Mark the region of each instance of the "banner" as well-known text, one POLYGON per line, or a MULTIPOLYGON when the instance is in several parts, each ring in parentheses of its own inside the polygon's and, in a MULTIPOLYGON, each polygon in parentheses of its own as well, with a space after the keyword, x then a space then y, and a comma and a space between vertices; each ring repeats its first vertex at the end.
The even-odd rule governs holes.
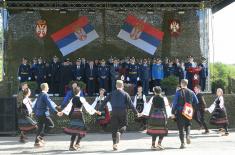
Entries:
POLYGON ((86 16, 83 16, 81 17, 69 25, 66 26, 60 30, 51 35, 52 38, 55 43, 60 50, 63 55, 63 56, 67 55, 84 46, 88 44, 99 37, 95 30, 93 26, 89 24, 88 19, 86 16))
POLYGON ((164 33, 151 25, 147 23, 143 20, 141 20, 135 17, 136 16, 129 15, 125 20, 124 24, 121 29, 121 30, 118 35, 118 37, 141 49, 152 55, 154 54, 158 46, 163 38, 164 34, 164 33))

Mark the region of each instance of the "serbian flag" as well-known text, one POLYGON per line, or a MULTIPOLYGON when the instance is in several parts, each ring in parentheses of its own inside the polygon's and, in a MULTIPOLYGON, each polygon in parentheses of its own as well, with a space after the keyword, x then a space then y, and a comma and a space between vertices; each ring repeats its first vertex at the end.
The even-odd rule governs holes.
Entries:
POLYGON ((63 55, 64 56, 86 45, 94 40, 99 37, 95 30, 93 26, 89 24, 88 19, 86 16, 83 16, 81 17, 72 23, 66 26, 60 30, 51 35, 51 37, 58 47, 63 55))
POLYGON ((164 33, 151 25, 147 23, 143 20, 141 20, 135 17, 136 16, 129 15, 125 20, 124 24, 121 29, 121 30, 118 35, 118 37, 141 49, 152 55, 154 54, 158 46, 163 38, 164 34, 164 33))

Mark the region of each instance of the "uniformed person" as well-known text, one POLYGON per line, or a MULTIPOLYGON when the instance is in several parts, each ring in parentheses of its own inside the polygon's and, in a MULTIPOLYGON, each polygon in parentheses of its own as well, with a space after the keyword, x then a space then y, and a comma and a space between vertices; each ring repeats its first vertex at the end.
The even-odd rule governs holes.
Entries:
POLYGON ((112 85, 111 89, 112 87, 112 91, 114 91, 116 88, 115 84, 116 86, 116 80, 120 79, 121 76, 120 71, 121 73, 121 65, 120 67, 118 59, 114 59, 114 62, 113 63, 110 67, 111 81, 112 85))
POLYGON ((44 66, 43 61, 41 57, 39 57, 38 60, 38 64, 36 68, 35 74, 35 78, 38 85, 38 89, 40 90, 40 85, 45 82, 46 77, 45 64, 44 66))
POLYGON ((98 76, 99 84, 99 88, 105 88, 103 89, 108 90, 108 84, 109 72, 109 68, 106 64, 104 59, 102 59, 101 62, 101 64, 98 68, 98 76))
POLYGON ((149 87, 149 83, 150 79, 151 75, 150 77, 150 70, 151 72, 150 67, 148 64, 147 59, 144 59, 142 64, 140 66, 140 70, 139 74, 141 82, 143 89, 143 94, 147 96, 148 95, 149 87))
POLYGON ((134 87, 135 92, 134 93, 138 92, 137 91, 137 82, 139 79, 138 74, 139 76, 139 69, 137 64, 135 64, 135 59, 133 56, 130 61, 130 63, 128 67, 127 81, 128 81, 135 86, 134 87))
POLYGON ((73 75, 71 63, 69 58, 67 58, 64 62, 62 67, 61 65, 60 74, 60 96, 64 96, 66 91, 69 89, 69 85, 68 87, 69 83, 73 80, 73 75))
POLYGON ((35 75, 36 69, 38 62, 37 58, 33 58, 33 62, 30 69, 31 71, 31 81, 35 81, 35 75))
POLYGON ((22 58, 22 63, 19 67, 18 72, 18 78, 20 82, 25 82, 31 80, 31 75, 30 66, 31 65, 27 64, 27 60, 26 58, 22 58))

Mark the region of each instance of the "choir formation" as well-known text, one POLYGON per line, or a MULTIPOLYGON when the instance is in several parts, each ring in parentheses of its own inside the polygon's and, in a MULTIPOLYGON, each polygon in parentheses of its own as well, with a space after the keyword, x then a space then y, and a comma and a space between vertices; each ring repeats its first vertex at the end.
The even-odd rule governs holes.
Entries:
POLYGON ((48 94, 49 88, 48 83, 42 83, 40 86, 41 92, 35 101, 31 102, 29 98, 30 94, 30 90, 27 85, 27 83, 23 83, 17 99, 18 103, 18 125, 21 132, 20 135, 20 142, 26 142, 26 132, 31 130, 37 128, 34 147, 40 147, 44 146, 44 132, 45 128, 53 128, 54 124, 50 116, 50 111, 53 112, 59 116, 68 115, 70 119, 70 121, 67 127, 63 129, 65 133, 71 135, 69 150, 74 151, 80 149, 80 140, 87 134, 86 125, 84 121, 83 111, 84 109, 91 115, 95 115, 96 122, 105 130, 108 123, 110 122, 113 145, 113 150, 118 150, 118 145, 120 141, 120 137, 126 130, 128 121, 127 118, 128 109, 131 108, 136 115, 136 121, 139 122, 141 128, 146 129, 146 133, 152 137, 152 141, 151 150, 164 149, 162 142, 164 138, 168 134, 167 121, 170 118, 175 121, 179 131, 179 138, 181 143, 180 148, 184 149, 186 145, 191 143, 190 136, 190 128, 193 118, 206 130, 202 133, 208 135, 209 131, 204 119, 204 113, 207 111, 211 113, 210 123, 220 128, 220 132, 225 136, 229 135, 228 128, 228 122, 226 110, 224 102, 222 89, 217 89, 217 97, 211 106, 207 107, 200 86, 196 85, 194 88, 194 92, 187 88, 188 84, 188 80, 183 78, 180 82, 180 86, 176 91, 172 104, 169 103, 166 96, 162 95, 162 91, 160 85, 153 88, 154 95, 147 101, 146 96, 143 92, 143 86, 138 86, 136 95, 133 102, 128 93, 123 90, 124 84, 123 80, 117 80, 115 83, 115 89, 105 97, 105 89, 99 89, 99 94, 92 105, 88 103, 76 82, 72 83, 71 90, 68 91, 61 105, 56 105, 50 98, 48 94), (32 116, 33 113, 35 116, 37 121, 36 122, 32 116), (156 143, 157 136, 159 141, 156 143))
POLYGON ((196 68, 196 67, 200 69, 199 74, 199 84, 203 92, 205 90, 206 80, 208 75, 208 71, 206 61, 203 57, 198 63, 194 62, 194 58, 191 56, 188 57, 186 61, 177 59, 178 58, 170 59, 166 58, 162 61, 160 58, 146 59, 138 59, 138 60, 133 57, 131 58, 127 57, 123 59, 111 58, 107 60, 107 61, 103 59, 99 60, 87 60, 84 58, 78 58, 73 64, 68 58, 61 62, 59 61, 58 57, 54 56, 52 62, 45 62, 42 58, 34 59, 32 63, 31 63, 25 58, 22 59, 22 63, 19 67, 18 72, 18 78, 20 82, 32 81, 36 81, 38 85, 38 94, 40 91, 40 84, 45 82, 49 84, 51 94, 60 94, 60 96, 64 96, 68 85, 72 80, 81 81, 85 83, 87 87, 84 95, 94 96, 94 95, 98 94, 100 88, 104 88, 108 94, 115 89, 115 81, 121 79, 126 83, 133 84, 135 93, 137 92, 137 88, 140 84, 143 88, 143 92, 146 96, 156 86, 161 86, 161 80, 169 76, 173 75, 178 77, 179 81, 186 78, 189 81, 188 88, 193 89, 193 82, 194 74, 190 70, 190 68, 196 68))

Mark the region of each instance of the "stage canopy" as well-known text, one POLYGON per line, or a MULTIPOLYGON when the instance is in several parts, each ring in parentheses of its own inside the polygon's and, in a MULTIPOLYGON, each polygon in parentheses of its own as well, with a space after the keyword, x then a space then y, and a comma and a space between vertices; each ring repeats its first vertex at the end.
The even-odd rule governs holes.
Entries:
POLYGON ((26 0, 22 1, 16 0, 7 0, 4 5, 9 9, 58 9, 65 8, 63 9, 88 8, 95 8, 93 9, 102 8, 126 8, 131 7, 152 8, 171 9, 169 10, 178 9, 190 9, 194 8, 194 9, 207 7, 205 8, 212 8, 212 12, 214 13, 235 1, 233 0, 131 0, 133 1, 127 0, 90 0, 82 1, 76 0, 78 1, 62 0, 36 0, 38 1, 26 0))

